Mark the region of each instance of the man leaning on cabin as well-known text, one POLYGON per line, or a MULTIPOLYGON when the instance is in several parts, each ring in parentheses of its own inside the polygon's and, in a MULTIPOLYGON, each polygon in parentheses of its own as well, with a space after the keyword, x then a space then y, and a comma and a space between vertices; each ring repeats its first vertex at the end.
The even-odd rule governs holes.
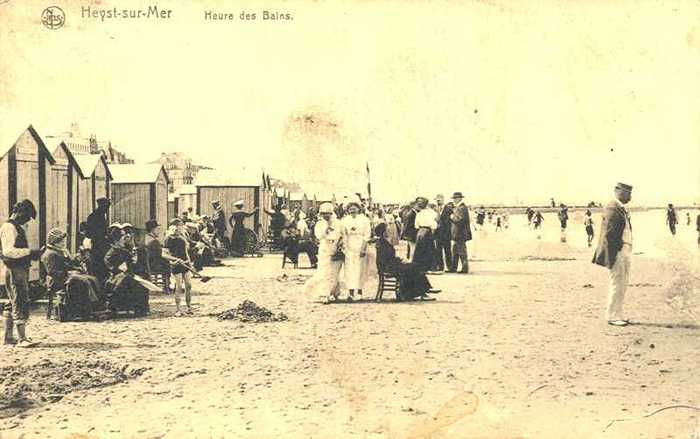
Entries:
POLYGON ((105 282, 109 276, 109 272, 104 263, 104 258, 107 252, 110 248, 110 243, 107 236, 107 231, 108 227, 107 220, 107 216, 111 203, 108 198, 101 197, 96 200, 97 207, 93 212, 88 215, 87 220, 86 236, 90 239, 91 244, 90 261, 90 265, 89 269, 90 273, 98 279, 101 287, 104 286, 105 282))
POLYGON ((625 326, 630 323, 628 319, 623 318, 622 312, 624 297, 628 282, 632 251, 632 228, 629 215, 624 207, 631 199, 632 186, 619 182, 615 187, 614 198, 606 207, 603 213, 599 243, 594 255, 593 263, 609 268, 610 286, 605 317, 610 325, 619 326, 625 326))
POLYGON ((10 309, 5 309, 5 325, 4 344, 14 344, 18 347, 30 347, 36 344, 26 336, 26 324, 29 317, 29 273, 31 261, 40 259, 41 250, 35 249, 29 249, 25 226, 31 219, 35 219, 37 213, 33 203, 29 200, 25 199, 14 205, 10 219, 0 227, 0 251, 2 255, 5 285, 10 303, 10 309), (17 329, 18 339, 13 338, 13 322, 17 329))

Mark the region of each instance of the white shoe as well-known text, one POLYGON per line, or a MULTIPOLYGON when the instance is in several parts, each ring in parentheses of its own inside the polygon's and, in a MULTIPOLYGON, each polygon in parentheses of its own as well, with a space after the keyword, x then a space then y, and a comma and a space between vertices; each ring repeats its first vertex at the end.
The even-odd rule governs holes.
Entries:
POLYGON ((626 326, 630 323, 629 322, 625 320, 621 320, 620 319, 616 320, 609 320, 608 323, 609 325, 618 326, 622 326, 620 327, 626 326))

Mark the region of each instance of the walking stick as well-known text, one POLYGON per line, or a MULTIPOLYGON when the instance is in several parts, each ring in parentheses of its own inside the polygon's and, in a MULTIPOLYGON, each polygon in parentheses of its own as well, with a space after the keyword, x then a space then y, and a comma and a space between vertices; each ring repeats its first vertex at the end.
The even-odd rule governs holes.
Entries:
POLYGON ((178 262, 177 264, 185 268, 192 273, 194 277, 200 280, 200 282, 204 283, 208 282, 213 279, 241 279, 240 277, 234 276, 206 276, 202 275, 193 267, 190 264, 183 261, 184 262, 178 262))

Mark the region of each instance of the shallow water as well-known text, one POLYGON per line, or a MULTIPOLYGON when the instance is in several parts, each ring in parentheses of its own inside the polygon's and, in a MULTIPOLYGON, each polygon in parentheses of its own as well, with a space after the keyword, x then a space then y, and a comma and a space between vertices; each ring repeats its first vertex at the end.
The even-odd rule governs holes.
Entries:
MULTIPOLYGON (((698 255, 698 232, 696 231, 695 218, 700 211, 691 211, 691 225, 686 224, 686 211, 677 211, 678 218, 682 221, 676 226, 676 235, 673 236, 665 222, 666 216, 665 210, 630 212, 633 233, 633 250, 635 254, 649 257, 670 259, 685 258, 698 255)), ((509 228, 498 232, 505 236, 510 235, 515 239, 525 241, 540 238, 541 242, 550 243, 560 242, 560 225, 556 213, 543 213, 544 219, 542 229, 538 231, 528 228, 525 214, 509 215, 509 228)), ((579 211, 570 212, 566 236, 568 245, 580 249, 585 249, 587 245, 587 237, 584 224, 584 211, 579 211)), ((597 244, 601 223, 601 213, 593 213, 595 235, 591 252, 597 244)), ((486 223, 483 230, 489 235, 495 234, 495 218, 493 223, 486 223)))

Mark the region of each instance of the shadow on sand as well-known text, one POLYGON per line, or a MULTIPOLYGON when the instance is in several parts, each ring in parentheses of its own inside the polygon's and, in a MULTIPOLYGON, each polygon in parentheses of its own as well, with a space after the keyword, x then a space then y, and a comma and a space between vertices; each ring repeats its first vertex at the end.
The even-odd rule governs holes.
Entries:
POLYGON ((336 302, 315 301, 315 303, 326 305, 338 306, 339 305, 412 305, 447 304, 454 304, 465 303, 462 301, 451 301, 438 299, 431 301, 423 301, 419 300, 407 301, 398 301, 390 298, 377 302, 373 299, 356 300, 352 302, 348 302, 342 299, 336 302))
POLYGON ((62 342, 58 343, 52 342, 41 342, 31 349, 77 349, 91 351, 107 351, 122 348, 123 345, 115 343, 91 342, 62 342))
POLYGON ((689 323, 665 323, 643 322, 630 322, 628 326, 634 326, 651 327, 671 329, 681 329, 700 330, 700 325, 689 323))

